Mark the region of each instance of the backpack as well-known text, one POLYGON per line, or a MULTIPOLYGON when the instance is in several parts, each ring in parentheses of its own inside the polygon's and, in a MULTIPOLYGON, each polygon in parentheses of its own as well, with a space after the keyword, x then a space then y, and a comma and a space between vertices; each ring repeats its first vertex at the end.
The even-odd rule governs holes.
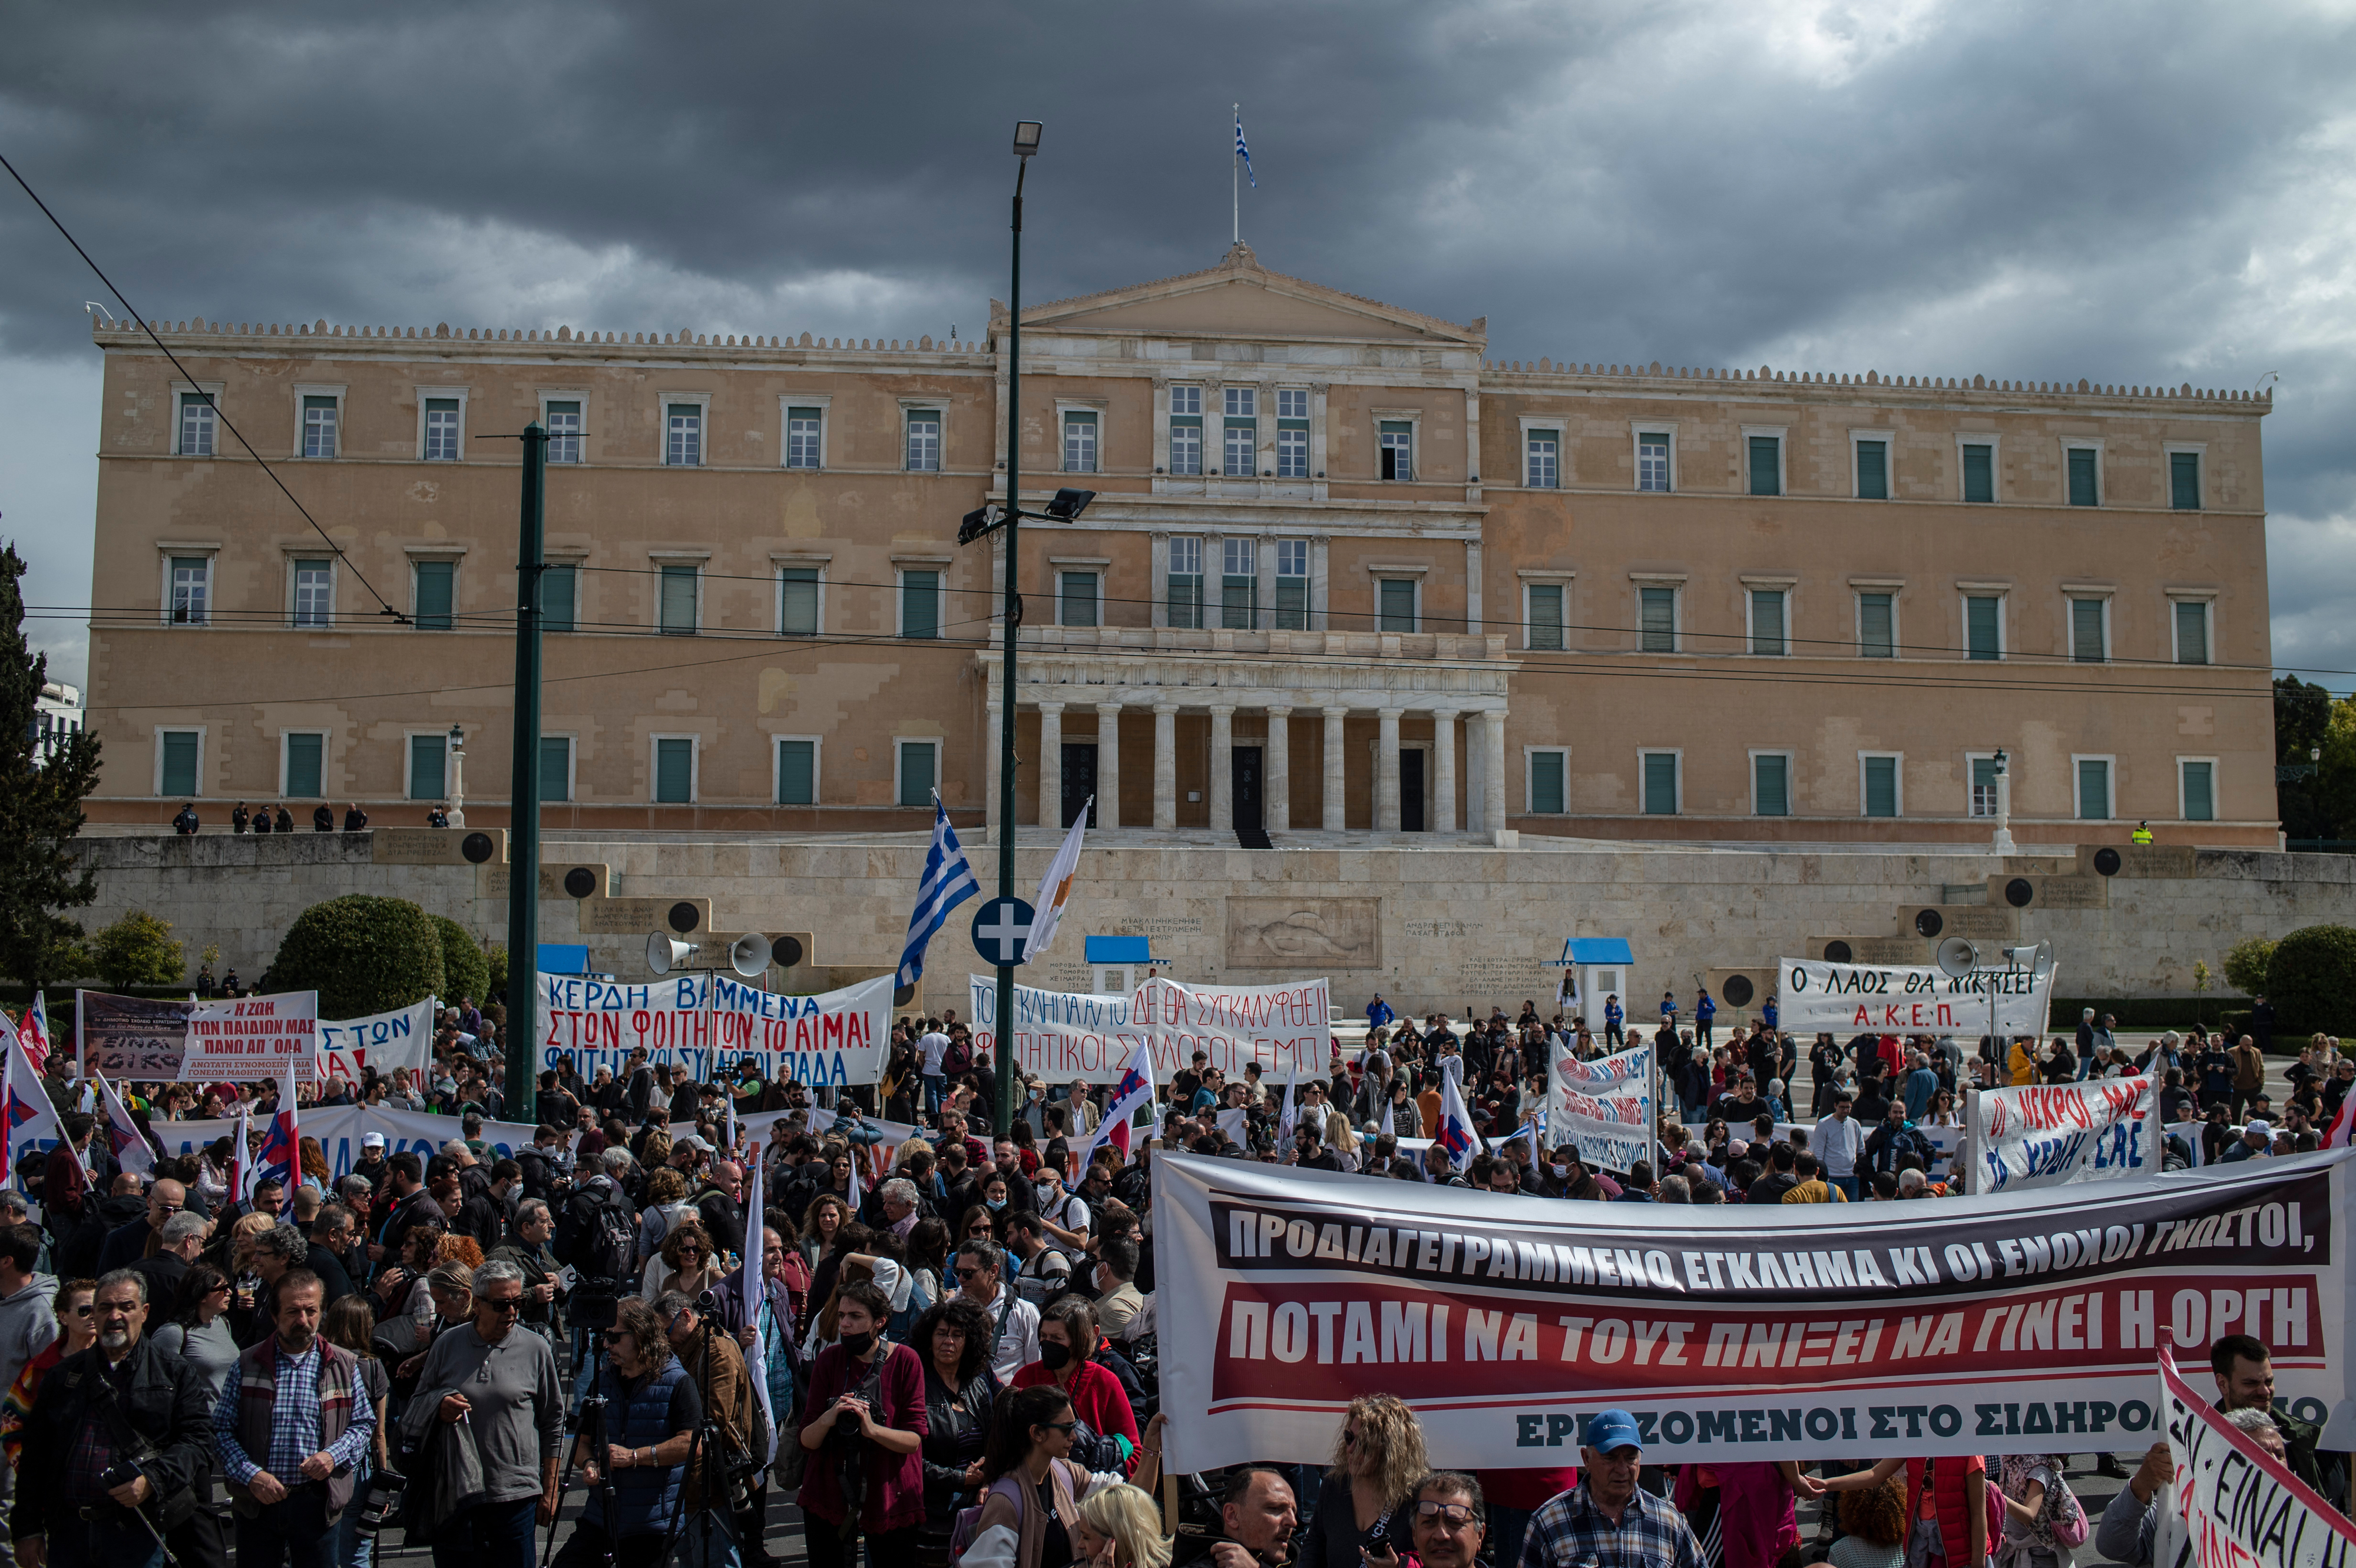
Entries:
POLYGON ((633 1266, 638 1230, 619 1191, 600 1200, 591 1212, 577 1266, 581 1286, 593 1294, 617 1296, 630 1293, 637 1281, 633 1266))

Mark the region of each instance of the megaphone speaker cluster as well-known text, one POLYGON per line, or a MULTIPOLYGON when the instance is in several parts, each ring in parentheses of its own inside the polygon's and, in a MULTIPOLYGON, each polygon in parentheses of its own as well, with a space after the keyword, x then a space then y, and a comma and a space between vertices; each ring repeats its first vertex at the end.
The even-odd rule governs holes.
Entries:
POLYGON ((1936 964, 1943 973, 1953 979, 1964 978, 1973 972, 1979 963, 1976 945, 1965 937, 1949 937, 1941 942, 1936 951, 1936 964))
POLYGON ((662 975, 688 961, 700 950, 700 944, 680 941, 665 931, 658 930, 651 933, 648 940, 646 952, 648 966, 654 974, 662 975))
POLYGON ((757 978, 766 972, 771 961, 772 944, 766 936, 757 932, 751 932, 739 937, 730 947, 729 955, 731 966, 739 976, 748 979, 757 978))

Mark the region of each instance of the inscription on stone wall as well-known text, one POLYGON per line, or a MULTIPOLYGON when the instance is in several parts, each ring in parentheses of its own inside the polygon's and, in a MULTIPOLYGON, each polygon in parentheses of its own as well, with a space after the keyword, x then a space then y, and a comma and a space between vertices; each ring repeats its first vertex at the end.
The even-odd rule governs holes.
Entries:
MULTIPOLYGON (((559 865, 542 865, 538 876, 542 898, 567 897, 572 897, 564 884, 567 875, 575 868, 590 871, 595 878, 595 885, 588 896, 594 897, 611 891, 608 867, 603 864, 566 863, 559 865)), ((511 866, 491 864, 480 869, 480 894, 485 897, 503 898, 508 896, 511 884, 511 866)))
MULTIPOLYGON (((580 930, 586 935, 643 935, 659 929, 669 931, 667 916, 673 904, 686 902, 696 906, 701 916, 696 931, 684 940, 709 941, 712 905, 709 898, 628 897, 583 900, 579 905, 580 930)), ((698 958, 725 965, 725 950, 714 950, 698 958)))
MULTIPOLYGON (((2119 857, 2118 876, 2190 878, 2195 875, 2196 850, 2190 845, 2127 845, 2110 846, 2119 857)), ((2093 861, 2103 846, 2083 845, 2078 849, 2077 870, 2081 875, 2096 875, 2093 861)))
POLYGON ((1409 939, 1433 940, 1466 938, 1473 934, 1472 923, 1463 921, 1433 919, 1409 919, 1402 922, 1403 934, 1409 939))
POLYGON ((1106 934, 1154 937, 1197 936, 1204 934, 1205 924, 1201 916, 1175 917, 1116 918, 1106 934))
MULTIPOLYGON (((461 846, 470 831, 462 829, 431 829, 379 828, 370 831, 371 861, 376 865, 466 865, 461 846)), ((492 860, 502 864, 508 856, 507 830, 490 830, 496 847, 492 860)))
MULTIPOLYGON (((1491 1006, 1505 1006, 1511 1015, 1520 1000, 1528 999, 1539 1003, 1541 1013, 1547 1012, 1548 1000, 1559 990, 1558 972, 1550 970, 1536 958, 1476 957, 1460 961, 1454 967, 1454 983, 1465 1004, 1476 1006, 1484 1017, 1491 1006)), ((1443 1004, 1454 1000, 1443 993, 1443 1004)))
MULTIPOLYGON (((2027 878, 2035 891, 2029 908, 2087 909, 2108 908, 2109 901, 2109 880, 2098 875, 2033 876, 2027 878)), ((1988 897, 1992 904, 2008 904, 2005 891, 2012 877, 1990 877, 1988 897)))
POLYGON ((1380 968, 1379 898, 1231 897, 1226 899, 1226 965, 1233 969, 1285 969, 1305 976, 1335 971, 1380 968))

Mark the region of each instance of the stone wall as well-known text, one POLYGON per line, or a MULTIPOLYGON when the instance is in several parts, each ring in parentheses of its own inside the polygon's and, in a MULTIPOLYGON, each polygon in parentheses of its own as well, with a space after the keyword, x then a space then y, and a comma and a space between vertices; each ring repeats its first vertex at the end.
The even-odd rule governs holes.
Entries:
MULTIPOLYGON (((1082 937, 1139 932, 1181 978, 1254 983, 1325 973, 1338 1004, 1354 1013, 1378 988, 1404 1012, 1546 998, 1560 972, 1547 966, 1569 935, 1625 937, 1637 959, 1625 994, 1639 999, 1674 986, 1683 1001, 1708 970, 1760 967, 1844 937, 1870 962, 1912 960, 1933 945, 1912 933, 1921 910, 1938 909, 1944 933, 2054 942, 2067 995, 2189 995, 2196 960, 2216 972, 2233 942, 2319 922, 2356 923, 2356 860, 2339 856, 2165 849, 2130 859, 2116 877, 2094 875, 2091 861, 1942 853, 1804 853, 1567 845, 1304 848, 1260 852, 1118 839, 1091 843, 1053 953, 1025 983, 1087 990, 1082 937), (2003 895, 2015 877, 2031 885, 2032 903, 2016 911, 2003 895)), ((639 977, 647 931, 673 900, 704 900, 712 930, 809 933, 812 958, 783 982, 802 990, 894 967, 925 852, 924 841, 905 833, 855 841, 765 837, 555 839, 544 845, 541 940, 589 943, 594 968, 639 977), (591 865, 599 892, 578 903, 560 889, 565 868, 591 865)), ((169 919, 193 956, 210 941, 244 979, 259 975, 290 920, 313 903, 356 891, 407 897, 494 940, 505 940, 507 867, 471 865, 412 834, 91 838, 77 851, 98 873, 100 903, 79 916, 92 929, 134 907, 169 919)), ((927 1000, 964 1012, 964 976, 975 966, 963 907, 928 952, 927 1000)), ((1020 896, 1034 892, 1053 846, 1025 843, 1016 856, 1020 896)), ((977 845, 971 857, 987 891, 995 886, 995 853, 977 845)))

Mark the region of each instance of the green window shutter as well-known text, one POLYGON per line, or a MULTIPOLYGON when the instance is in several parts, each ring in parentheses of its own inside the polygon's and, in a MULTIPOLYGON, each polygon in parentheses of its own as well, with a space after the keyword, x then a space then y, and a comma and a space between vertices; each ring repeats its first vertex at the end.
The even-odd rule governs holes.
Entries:
POLYGON ((1976 817, 1993 817, 1997 812, 1997 781, 1996 764, 1992 757, 1971 758, 1969 815, 1976 817))
POLYGON ((1536 584, 1527 587, 1527 646, 1533 650, 1561 650, 1564 647, 1563 587, 1558 584, 1536 584))
POLYGON ((1222 628, 1228 629, 1252 629, 1255 623, 1257 576, 1239 575, 1222 575, 1222 628))
POLYGON ((410 737, 408 798, 412 800, 439 801, 445 797, 446 736, 437 735, 414 735, 410 737))
POLYGON ((1668 587, 1645 587, 1641 590, 1641 651, 1672 653, 1676 651, 1675 616, 1676 590, 1668 587))
POLYGON ((1416 630, 1416 585, 1413 580, 1384 579, 1379 584, 1379 631, 1410 633, 1416 630))
POLYGON ((2082 758, 2078 764, 2079 817, 2083 820, 2108 820, 2111 815, 2109 800, 2110 766, 2106 760, 2082 758))
POLYGON ((692 803, 694 742, 690 736, 657 739, 656 769, 656 800, 658 803, 692 803))
POLYGON ((2206 822, 2214 820, 2213 780, 2213 765, 2206 761, 2182 763, 2183 813, 2186 821, 2206 822))
POLYGON ((1963 499, 1966 503, 1994 502, 1993 446, 1985 445, 1967 445, 1963 447, 1963 499))
POLYGON ((1060 624, 1067 627, 1092 628, 1098 626, 1098 576, 1094 572, 1065 572, 1060 575, 1060 624))
POLYGON ((932 793, 937 784, 937 747, 932 742, 907 742, 899 747, 901 775, 898 803, 903 806, 923 807, 930 804, 932 793))
POLYGON ((2103 662, 2104 658, 2104 600, 2077 598, 2071 601, 2072 644, 2073 662, 2103 662))
POLYGON ((1785 596, 1781 589, 1753 589, 1751 594, 1751 653, 1762 656, 1783 656, 1786 651, 1785 627, 1785 596))
POLYGON ((291 799, 312 799, 324 797, 323 779, 324 736, 300 733, 286 736, 286 772, 284 794, 291 799))
POLYGON ((545 566, 541 578, 541 625, 543 632, 571 632, 577 629, 577 604, 578 575, 576 565, 569 564, 545 566))
POLYGON ((817 568, 785 568, 780 571, 780 633, 790 636, 815 636, 819 631, 819 574, 817 568))
POLYGON ((1897 758, 1885 757, 1869 757, 1863 759, 1863 815, 1876 818, 1895 818, 1898 814, 1897 758))
POLYGON ((1888 499, 1887 442, 1860 440, 1856 443, 1857 494, 1859 499, 1888 499))
POLYGON ((539 741, 540 759, 538 799, 544 803, 561 803, 571 800, 570 782, 572 749, 572 737, 542 736, 539 741))
POLYGON ((1753 758, 1754 779, 1754 811, 1758 816, 1789 816, 1788 758, 1781 755, 1761 755, 1753 758))
POLYGON ((659 630, 667 635, 694 635, 697 631, 697 602, 699 570, 695 566, 667 565, 662 568, 660 583, 659 630))
POLYGON ((2072 448, 2068 451, 2068 505, 2092 507, 2099 504, 2098 473, 2099 451, 2090 448, 2072 448))
POLYGON ((1279 629, 1308 629, 1308 582, 1307 578, 1280 576, 1276 585, 1275 625, 1279 629))
POLYGON ((415 564, 415 624, 419 629, 449 630, 454 626, 454 596, 455 564, 451 562, 420 562, 415 564))
POLYGON ((777 803, 783 805, 812 805, 816 803, 815 789, 816 743, 809 740, 780 740, 778 744, 777 803))
POLYGON ((1975 596, 1966 598, 1967 658, 1976 660, 1994 660, 2001 658, 2000 616, 2000 599, 1991 596, 1975 596))
POLYGON ((1530 754, 1529 810, 1533 814, 1561 814, 1566 811, 1564 767, 1565 755, 1558 751, 1540 751, 1530 754))
POLYGON ((1773 436, 1752 436, 1748 439, 1750 495, 1776 497, 1782 493, 1781 467, 1781 439, 1773 436))
POLYGON ((939 637, 938 572, 909 569, 902 573, 902 637, 916 639, 931 639, 939 637))
POLYGON ((2200 602, 2178 601, 2174 607, 2177 663, 2191 665, 2204 665, 2209 663, 2207 605, 2200 602))
POLYGON ((161 737, 162 759, 160 793, 164 796, 193 799, 200 794, 198 774, 201 733, 193 731, 165 732, 161 737))
POLYGON ((1170 628, 1183 629, 1201 629, 1203 622, 1204 600, 1203 582, 1199 574, 1174 574, 1170 575, 1167 595, 1167 620, 1170 628))
POLYGON ((1672 753, 1645 753, 1643 757, 1643 810, 1644 814, 1677 815, 1677 757, 1672 753))
POLYGON ((1895 657, 1893 595, 1886 593, 1867 593, 1859 595, 1859 623, 1860 652, 1862 657, 1887 659, 1895 657))
POLYGON ((2200 476, 2200 454, 2177 451, 2170 454, 2171 501, 2174 510, 2200 510, 2201 503, 2200 476))

